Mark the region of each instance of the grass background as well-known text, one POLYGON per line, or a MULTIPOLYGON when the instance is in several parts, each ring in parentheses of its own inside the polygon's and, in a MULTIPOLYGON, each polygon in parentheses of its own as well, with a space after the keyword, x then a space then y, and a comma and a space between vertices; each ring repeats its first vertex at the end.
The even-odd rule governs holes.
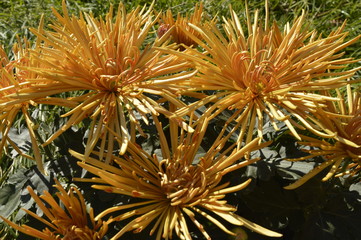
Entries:
MULTIPOLYGON (((303 8, 307 13, 307 22, 311 29, 317 29, 317 31, 327 34, 341 24, 346 19, 348 22, 346 30, 350 32, 350 38, 361 34, 361 1, 357 0, 282 0, 269 0, 269 7, 271 20, 276 20, 280 25, 284 25, 287 21, 291 21, 298 16, 299 16, 303 8)), ((61 0, 2 0, 0 3, 0 44, 9 50, 16 39, 16 35, 32 38, 29 27, 37 27, 41 14, 45 14, 45 18, 48 23, 52 20, 52 7, 60 11, 61 7, 61 0)), ((214 16, 229 16, 229 4, 241 16, 245 16, 245 1, 239 0, 205 0, 203 1, 206 14, 211 18, 214 16)), ((74 0, 67 3, 70 13, 76 14, 80 11, 93 12, 95 16, 103 15, 108 11, 110 4, 117 6, 120 0, 74 0)), ((169 8, 175 13, 185 14, 192 11, 195 5, 200 1, 192 0, 155 0, 155 9, 158 11, 165 10, 169 8)), ((128 10, 138 5, 151 4, 150 0, 123 1, 128 10)), ((251 10, 258 9, 264 11, 264 1, 249 1, 248 5, 251 10)), ((355 57, 360 57, 361 48, 359 43, 347 49, 349 54, 355 57)))

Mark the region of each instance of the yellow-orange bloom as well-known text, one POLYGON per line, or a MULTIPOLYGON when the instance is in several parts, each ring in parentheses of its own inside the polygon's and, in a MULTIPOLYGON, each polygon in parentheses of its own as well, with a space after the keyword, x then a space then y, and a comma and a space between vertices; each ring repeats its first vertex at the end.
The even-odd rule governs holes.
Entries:
POLYGON ((121 3, 115 17, 111 8, 105 19, 96 19, 91 15, 84 13, 78 18, 68 14, 65 1, 63 1, 63 16, 54 10, 54 14, 57 19, 51 27, 53 31, 31 29, 43 43, 42 48, 37 51, 33 51, 31 56, 35 62, 41 63, 41 67, 31 66, 25 69, 39 75, 38 79, 27 79, 32 84, 28 87, 21 89, 17 95, 13 95, 14 100, 5 103, 9 105, 24 99, 32 99, 36 97, 48 97, 47 104, 58 104, 50 96, 65 92, 73 92, 75 96, 64 100, 71 104, 78 103, 62 117, 69 117, 67 123, 51 136, 44 144, 48 144, 71 126, 79 123, 84 119, 90 117, 92 121, 84 155, 88 155, 97 145, 101 154, 100 158, 108 162, 114 150, 124 153, 130 140, 134 137, 137 129, 141 134, 140 120, 148 123, 148 114, 168 113, 152 96, 156 95, 180 107, 185 106, 176 99, 178 90, 185 87, 178 84, 195 73, 186 70, 191 66, 186 62, 180 62, 176 56, 163 54, 153 47, 162 47, 175 48, 175 44, 168 45, 168 34, 149 43, 149 32, 157 21, 152 14, 152 6, 148 9, 138 7, 127 14, 124 7, 121 3))
POLYGON ((89 209, 89 213, 87 213, 87 207, 83 196, 77 188, 71 187, 67 193, 60 183, 56 179, 56 187, 58 191, 56 194, 61 203, 58 203, 49 192, 45 192, 42 196, 38 197, 31 187, 27 187, 30 194, 44 214, 48 219, 47 221, 45 217, 40 217, 31 211, 24 209, 28 214, 47 225, 45 229, 41 230, 35 229, 26 225, 19 226, 12 222, 2 217, 2 219, 14 228, 30 236, 45 240, 60 240, 58 239, 68 240, 76 239, 83 240, 102 240, 108 229, 108 222, 104 222, 101 220, 95 220, 93 210, 92 208, 89 209))
MULTIPOLYGON (((203 4, 201 3, 196 5, 193 13, 189 17, 188 14, 184 17, 178 12, 176 19, 173 18, 173 12, 169 9, 165 12, 161 14, 160 19, 160 25, 157 31, 158 36, 163 36, 169 29, 171 32, 170 36, 173 41, 179 44, 183 44, 187 46, 191 46, 195 47, 199 45, 196 42, 186 34, 183 32, 182 27, 193 33, 196 37, 201 39, 201 35, 196 31, 188 25, 190 23, 198 27, 202 27, 203 8, 203 4)), ((182 49, 184 47, 180 46, 182 49)))
MULTIPOLYGON (((25 38, 23 44, 19 38, 17 43, 13 45, 14 60, 10 61, 7 55, 2 47, 0 47, 1 68, 0 71, 0 143, 0 156, 7 145, 11 145, 19 154, 30 159, 35 159, 40 170, 43 171, 43 165, 39 147, 34 131, 34 125, 30 117, 28 110, 30 106, 34 106, 43 101, 37 98, 16 102, 10 105, 7 103, 13 101, 8 95, 16 95, 21 89, 29 86, 31 84, 26 80, 30 78, 35 78, 35 74, 28 71, 17 68, 17 66, 29 66, 31 63, 28 58, 29 54, 30 44, 25 38), (23 115, 30 134, 34 158, 22 152, 12 140, 8 136, 10 130, 15 120, 19 113, 23 115)), ((37 43, 35 48, 38 47, 37 43)))
POLYGON ((225 227, 224 222, 246 227, 261 234, 277 237, 282 235, 266 229, 235 214, 236 208, 230 205, 223 199, 226 194, 241 190, 248 185, 250 179, 241 184, 234 186, 229 186, 229 182, 221 182, 223 175, 254 162, 258 159, 240 161, 245 153, 264 146, 258 146, 258 138, 239 150, 234 149, 235 143, 226 149, 225 145, 230 135, 223 137, 218 137, 208 151, 203 154, 199 154, 200 146, 207 127, 207 120, 198 125, 193 133, 187 133, 171 122, 170 126, 170 142, 167 141, 160 122, 154 118, 157 127, 161 146, 161 158, 155 155, 151 156, 134 143, 129 143, 128 152, 122 157, 113 156, 115 162, 119 167, 111 166, 92 158, 87 158, 80 154, 71 152, 76 157, 83 161, 77 164, 98 176, 92 179, 74 179, 80 181, 90 181, 96 183, 93 187, 110 193, 123 194, 133 197, 136 201, 131 203, 112 207, 99 214, 96 220, 119 211, 119 216, 113 216, 113 221, 131 220, 111 239, 118 239, 126 232, 132 230, 136 233, 142 231, 149 225, 151 235, 155 234, 156 239, 171 239, 174 233, 181 239, 192 239, 187 223, 187 218, 196 226, 206 239, 211 239, 206 230, 201 220, 206 220, 211 222, 228 234, 236 235, 225 227))
POLYGON ((359 91, 352 92, 350 85, 347 85, 347 95, 342 95, 338 89, 337 93, 340 99, 338 102, 329 103, 325 111, 319 117, 320 121, 329 129, 336 133, 335 139, 326 141, 307 136, 301 136, 303 141, 298 143, 305 146, 309 146, 317 149, 304 150, 310 154, 306 157, 295 159, 288 159, 291 160, 296 161, 308 159, 320 156, 324 159, 323 163, 316 167, 296 182, 284 188, 293 189, 300 186, 320 172, 330 166, 332 166, 327 175, 321 181, 326 181, 333 176, 345 176, 343 175, 354 176, 361 171, 361 96, 359 91), (334 117, 336 114, 337 118, 334 117))
MULTIPOLYGON (((23 59, 24 49, 17 49, 18 44, 14 44, 14 50, 15 60, 10 61, 6 53, 2 47, 0 47, 1 67, 0 72, 0 131, 1 135, 0 148, 0 156, 7 144, 11 144, 20 154, 22 154, 15 144, 9 139, 8 134, 18 113, 22 112, 29 125, 31 126, 31 121, 28 112, 28 105, 36 104, 34 102, 30 101, 6 107, 2 106, 1 104, 8 100, 6 96, 10 94, 14 93, 23 86, 27 84, 23 77, 26 73, 22 71, 15 70, 15 64, 27 64, 23 62, 27 60, 23 59)), ((33 146, 38 150, 37 143, 33 146)), ((33 134, 30 136, 34 136, 33 134)), ((27 157, 31 158, 30 156, 27 157)))
POLYGON ((211 22, 199 27, 189 24, 201 36, 201 40, 194 33, 183 28, 184 33, 200 45, 204 50, 203 55, 195 49, 188 48, 185 52, 172 52, 177 55, 196 64, 199 73, 189 81, 190 91, 214 90, 215 93, 175 112, 173 117, 181 117, 196 109, 208 103, 213 103, 207 110, 215 117, 226 109, 232 110, 229 122, 235 122, 235 128, 239 128, 239 147, 244 139, 249 143, 255 134, 262 138, 263 132, 264 119, 270 120, 276 130, 278 130, 277 122, 284 122, 295 137, 300 138, 296 130, 305 128, 322 137, 335 137, 334 133, 315 118, 313 114, 330 101, 336 101, 337 97, 332 97, 321 94, 319 90, 333 89, 346 85, 357 69, 343 70, 346 65, 356 61, 349 58, 342 58, 342 50, 359 39, 359 36, 346 42, 347 32, 343 32, 345 23, 326 37, 319 35, 314 31, 308 31, 304 26, 305 17, 304 13, 291 24, 287 24, 282 32, 275 21, 271 26, 268 22, 268 14, 266 5, 266 21, 264 25, 259 19, 257 10, 255 13, 253 23, 247 9, 246 31, 242 30, 244 25, 232 9, 231 13, 232 19, 225 20, 224 29, 226 36, 218 29, 216 24, 211 22))

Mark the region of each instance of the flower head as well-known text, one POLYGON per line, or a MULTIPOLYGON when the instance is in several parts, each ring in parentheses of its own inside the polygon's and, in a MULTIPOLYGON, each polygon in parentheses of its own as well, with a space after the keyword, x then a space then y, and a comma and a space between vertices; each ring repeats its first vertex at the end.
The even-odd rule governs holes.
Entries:
POLYGON ((169 30, 171 31, 170 35, 173 41, 179 44, 183 44, 187 46, 191 46, 195 47, 199 45, 196 42, 181 30, 184 28, 193 33, 196 37, 201 39, 201 35, 188 25, 190 23, 201 28, 202 24, 203 8, 203 4, 201 3, 196 5, 193 13, 189 17, 188 14, 184 17, 178 12, 176 19, 173 18, 173 14, 170 9, 160 15, 160 25, 157 32, 158 36, 162 36, 169 30))
POLYGON ((42 102, 41 99, 36 98, 23 101, 23 100, 14 102, 11 104, 7 104, 14 100, 8 96, 15 95, 23 88, 29 87, 30 83, 26 80, 30 78, 35 78, 35 74, 25 70, 18 68, 18 66, 29 66, 31 63, 28 57, 29 55, 30 43, 24 38, 23 44, 19 38, 17 43, 13 45, 14 60, 10 60, 2 47, 0 47, 1 68, 0 71, 0 133, 1 137, 0 142, 0 156, 8 144, 10 145, 21 155, 33 160, 34 158, 22 152, 12 140, 8 136, 10 130, 15 120, 19 113, 24 116, 30 135, 35 159, 40 170, 43 171, 42 160, 39 147, 35 136, 33 123, 28 112, 28 108, 42 102))
POLYGON ((2 217, 1 218, 14 228, 30 236, 45 240, 59 240, 57 239, 72 240, 76 239, 83 240, 102 240, 108 229, 108 223, 101 220, 95 220, 92 207, 87 214, 87 207, 83 196, 77 188, 71 187, 67 193, 60 183, 56 179, 56 187, 58 191, 57 196, 60 199, 61 205, 48 191, 39 197, 29 186, 28 190, 30 194, 44 214, 48 219, 39 216, 29 210, 23 209, 31 216, 47 225, 46 229, 38 230, 26 225, 19 226, 2 217))
POLYGON ((189 81, 190 91, 213 90, 215 93, 175 112, 173 117, 180 117, 208 103, 212 103, 208 110, 213 118, 226 109, 233 111, 229 121, 235 122, 235 128, 239 128, 239 143, 252 141, 255 132, 262 137, 265 116, 270 120, 276 131, 278 122, 284 122, 292 133, 299 139, 299 135, 296 130, 305 128, 322 137, 335 137, 334 133, 329 129, 325 128, 315 117, 314 113, 318 111, 330 101, 335 101, 339 98, 324 95, 317 91, 328 89, 333 89, 346 85, 357 69, 343 70, 344 66, 355 61, 349 58, 342 58, 341 50, 357 41, 360 36, 345 42, 347 32, 343 32, 345 23, 326 37, 319 35, 314 31, 308 31, 304 26, 305 13, 296 19, 292 25, 287 24, 282 32, 275 22, 271 26, 268 22, 268 14, 266 6, 266 20, 265 25, 260 21, 256 10, 253 22, 247 9, 246 32, 242 27, 241 21, 232 9, 231 13, 232 19, 225 20, 224 29, 226 36, 220 31, 215 23, 207 23, 200 27, 189 24, 202 38, 198 38, 194 33, 183 28, 184 33, 199 44, 205 50, 203 55, 195 49, 188 48, 185 52, 172 52, 195 63, 199 73, 189 81))
POLYGON ((121 3, 115 17, 111 8, 105 19, 97 19, 91 15, 84 13, 79 18, 68 14, 65 1, 63 1, 63 15, 53 10, 57 19, 52 27, 53 31, 45 30, 32 30, 43 43, 40 51, 33 51, 31 57, 37 62, 41 62, 41 67, 31 66, 26 69, 39 75, 38 79, 28 79, 31 85, 21 90, 14 98, 19 99, 30 99, 36 96, 47 97, 47 104, 58 104, 58 99, 50 96, 65 92, 72 92, 74 97, 62 99, 73 107, 62 117, 69 117, 67 123, 51 136, 44 144, 48 144, 70 127, 89 117, 92 119, 85 154, 88 155, 97 145, 101 154, 100 158, 110 162, 110 156, 114 150, 124 153, 131 138, 135 136, 136 129, 143 134, 140 124, 140 120, 148 123, 148 114, 168 113, 152 96, 157 95, 161 98, 167 100, 180 107, 185 106, 176 99, 178 90, 183 88, 179 82, 195 74, 185 70, 189 68, 190 64, 178 61, 178 57, 160 53, 154 46, 173 47, 168 44, 166 37, 156 39, 154 43, 149 42, 149 32, 158 19, 153 19, 152 8, 137 8, 126 14, 125 7, 121 3), (118 146, 113 142, 120 142, 118 146))
POLYGON ((238 185, 229 187, 229 183, 221 182, 223 176, 233 170, 238 169, 258 160, 258 159, 239 161, 245 153, 258 148, 258 138, 240 150, 235 150, 233 145, 224 149, 229 136, 217 138, 211 148, 200 157, 196 157, 207 126, 207 121, 199 124, 193 133, 186 133, 173 123, 170 123, 170 136, 169 146, 160 123, 155 117, 161 144, 161 159, 155 155, 151 156, 146 152, 133 143, 129 143, 128 152, 122 157, 114 156, 114 161, 119 167, 111 166, 92 158, 86 158, 80 154, 72 152, 74 156, 83 161, 79 165, 97 176, 91 180, 83 179, 74 179, 81 181, 90 181, 97 184, 92 187, 108 192, 127 195, 137 199, 136 202, 117 206, 108 209, 99 214, 97 220, 115 212, 120 212, 118 216, 113 217, 113 221, 131 220, 111 239, 117 239, 128 231, 139 232, 150 226, 150 235, 156 234, 156 239, 171 239, 174 232, 182 239, 192 239, 187 224, 188 218, 206 238, 211 239, 203 225, 197 218, 201 216, 210 221, 227 233, 235 235, 223 225, 222 221, 241 226, 243 225, 248 228, 259 233, 270 236, 281 236, 279 234, 263 228, 235 214, 236 208, 230 205, 223 199, 226 194, 241 190, 249 184, 250 180, 238 185))
POLYGON ((331 166, 332 166, 327 174, 321 181, 326 181, 333 176, 345 176, 343 175, 354 176, 361 171, 361 97, 360 93, 356 91, 352 92, 350 85, 347 85, 347 96, 343 96, 338 89, 337 92, 340 100, 329 104, 323 113, 318 119, 328 128, 336 133, 336 137, 330 141, 322 140, 308 136, 301 135, 303 141, 298 142, 300 145, 312 147, 314 149, 308 150, 304 150, 310 154, 305 157, 294 159, 287 159, 292 161, 296 161, 308 159, 320 156, 325 161, 312 170, 300 179, 285 188, 288 189, 293 189, 298 187, 323 170, 331 166), (334 114, 339 117, 334 118, 334 114))

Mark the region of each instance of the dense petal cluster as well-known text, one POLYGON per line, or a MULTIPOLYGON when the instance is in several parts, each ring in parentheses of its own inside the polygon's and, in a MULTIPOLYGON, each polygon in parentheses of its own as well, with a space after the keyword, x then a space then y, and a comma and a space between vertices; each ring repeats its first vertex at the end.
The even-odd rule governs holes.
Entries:
POLYGON ((99 20, 88 14, 81 15, 80 18, 70 17, 64 0, 63 5, 64 16, 54 10, 57 21, 51 26, 53 31, 41 29, 37 30, 31 29, 43 43, 38 51, 32 50, 32 61, 39 62, 42 66, 32 65, 24 69, 36 73, 39 77, 35 79, 27 79, 30 85, 22 89, 14 96, 15 100, 6 102, 9 106, 20 100, 31 100, 37 97, 48 97, 47 104, 58 104, 58 99, 50 96, 65 92, 74 92, 74 97, 63 100, 74 106, 62 117, 69 117, 67 123, 50 137, 43 145, 48 144, 73 125, 80 123, 84 119, 90 117, 92 120, 85 152, 87 156, 99 144, 100 152, 105 155, 104 159, 108 161, 113 150, 118 150, 121 154, 125 152, 128 143, 137 130, 142 133, 139 123, 140 119, 148 123, 147 115, 168 111, 148 95, 157 95, 178 105, 183 106, 176 98, 179 90, 183 88, 179 82, 193 75, 193 71, 184 71, 191 66, 186 62, 180 62, 176 56, 163 54, 153 47, 167 45, 167 35, 157 39, 151 44, 146 44, 150 30, 156 22, 152 14, 152 8, 138 8, 126 14, 124 6, 120 5, 115 17, 112 8, 104 19, 99 20))
POLYGON ((129 144, 128 152, 122 157, 114 156, 114 160, 120 167, 110 166, 92 158, 87 158, 80 154, 73 152, 71 153, 82 161, 78 165, 98 176, 90 180, 76 179, 80 181, 90 181, 97 184, 92 187, 111 193, 125 194, 139 200, 133 203, 125 204, 108 209, 98 215, 96 220, 114 212, 125 212, 113 217, 114 221, 120 221, 130 218, 131 220, 111 239, 117 239, 128 231, 140 232, 153 222, 149 235, 155 234, 157 239, 171 239, 174 231, 182 239, 192 239, 186 220, 188 217, 192 222, 207 239, 211 239, 201 221, 197 219, 199 215, 210 221, 228 234, 236 235, 227 229, 222 221, 228 222, 232 224, 245 227, 262 234, 276 237, 281 235, 251 222, 235 214, 236 208, 230 205, 223 199, 226 194, 241 190, 248 185, 250 179, 241 184, 234 186, 221 182, 223 175, 252 163, 260 159, 239 161, 245 153, 259 148, 257 138, 240 150, 236 150, 233 146, 223 150, 229 136, 217 138, 211 148, 201 156, 197 156, 207 125, 207 120, 199 124, 193 133, 186 133, 181 130, 178 136, 178 127, 170 122, 171 135, 170 146, 167 142, 160 123, 155 119, 158 127, 162 153, 161 159, 155 155, 151 156, 146 152, 133 143, 129 144))
MULTIPOLYGON (((198 38, 201 39, 201 34, 189 26, 190 23, 200 28, 203 24, 202 20, 203 14, 203 5, 201 2, 200 5, 196 4, 193 14, 185 16, 185 17, 178 13, 176 19, 173 18, 173 14, 170 9, 160 15, 160 25, 157 32, 158 36, 163 36, 167 31, 171 31, 170 36, 173 41, 179 44, 182 44, 186 46, 190 46, 194 47, 198 46, 197 42, 195 41, 186 34, 184 32, 182 29, 184 28, 191 32, 198 38)), ((181 46, 180 47, 181 49, 185 49, 181 46)))
POLYGON ((60 183, 56 179, 56 187, 58 191, 56 194, 60 202, 58 202, 48 191, 39 197, 33 190, 31 187, 28 187, 28 191, 39 207, 47 218, 38 216, 38 215, 28 210, 24 209, 28 214, 48 226, 44 230, 38 230, 26 225, 19 226, 2 217, 1 218, 14 228, 30 236, 43 240, 59 240, 57 239, 70 240, 76 239, 83 240, 102 240, 108 229, 108 223, 101 220, 95 220, 93 210, 91 207, 88 214, 86 203, 81 193, 77 188, 73 187, 67 192, 60 183))
POLYGON ((15 101, 9 96, 16 95, 22 89, 30 86, 28 79, 36 78, 36 74, 16 67, 19 66, 28 66, 34 64, 28 59, 30 48, 30 44, 25 38, 23 44, 19 38, 18 42, 13 46, 14 60, 10 60, 2 47, 0 47, 1 68, 0 71, 0 144, 0 156, 8 144, 21 155, 31 159, 35 159, 40 170, 43 170, 42 164, 43 165, 39 147, 34 131, 34 125, 28 111, 30 107, 42 102, 42 99, 36 98, 25 100, 15 101), (20 113, 24 116, 30 134, 34 157, 28 155, 22 152, 12 140, 8 136, 10 130, 15 120, 20 113), (12 105, 8 103, 12 101, 12 105))
POLYGON ((183 27, 183 32, 196 42, 205 51, 201 53, 196 49, 187 49, 186 53, 178 52, 174 53, 196 64, 199 73, 189 81, 190 90, 195 91, 212 90, 214 94, 205 97, 194 103, 175 112, 174 117, 184 116, 207 103, 212 103, 208 110, 214 117, 227 109, 233 111, 229 120, 235 122, 235 128, 239 128, 239 146, 245 138, 247 143, 252 140, 255 132, 261 137, 265 118, 269 119, 277 131, 277 122, 284 122, 295 137, 300 138, 296 129, 306 129, 322 137, 334 137, 335 135, 331 130, 326 128, 317 119, 313 113, 321 110, 330 101, 335 101, 339 98, 323 95, 319 91, 329 89, 333 89, 346 85, 357 69, 343 70, 344 66, 355 61, 349 58, 342 58, 343 54, 341 50, 357 41, 359 37, 344 42, 348 32, 343 32, 345 23, 326 37, 319 36, 315 31, 308 31, 304 26, 304 14, 295 20, 292 25, 287 24, 282 32, 276 23, 269 25, 267 13, 265 25, 260 21, 256 10, 253 23, 247 10, 247 21, 244 25, 233 10, 230 19, 225 19, 224 28, 225 36, 215 23, 211 22, 199 27, 190 24, 200 37, 183 27), (248 29, 243 30, 245 24, 248 29))
POLYGON ((335 132, 337 137, 331 141, 322 140, 308 136, 301 136, 303 141, 298 143, 302 145, 312 147, 312 150, 304 150, 310 154, 305 157, 297 159, 289 159, 295 161, 308 159, 319 156, 325 161, 322 163, 300 179, 294 183, 286 187, 286 189, 292 189, 298 187, 317 174, 328 167, 332 166, 327 175, 321 180, 326 181, 333 176, 342 176, 347 175, 351 177, 356 175, 361 169, 361 96, 359 91, 351 92, 351 87, 349 84, 345 95, 342 95, 338 89, 337 92, 340 99, 339 101, 328 105, 323 114, 319 116, 320 121, 329 129, 335 132), (342 114, 335 118, 332 116, 336 114, 342 114))

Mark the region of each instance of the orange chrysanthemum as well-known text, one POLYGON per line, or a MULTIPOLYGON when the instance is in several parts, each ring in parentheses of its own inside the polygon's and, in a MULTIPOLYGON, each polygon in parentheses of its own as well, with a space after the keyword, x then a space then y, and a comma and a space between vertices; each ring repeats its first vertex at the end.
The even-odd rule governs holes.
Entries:
POLYGON ((193 33, 196 37, 201 39, 201 35, 188 25, 190 23, 198 27, 202 27, 203 5, 202 3, 196 5, 193 13, 189 17, 188 14, 184 17, 178 12, 176 19, 173 18, 173 14, 171 10, 168 10, 160 15, 160 25, 158 29, 157 33, 159 37, 163 36, 169 29, 171 32, 170 36, 174 42, 188 46, 192 46, 194 47, 198 46, 197 42, 196 42, 181 30, 184 28, 193 33))
MULTIPOLYGON (((35 63, 29 58, 30 52, 30 42, 24 39, 23 44, 19 38, 17 43, 15 43, 13 47, 14 60, 10 61, 3 48, 0 48, 1 67, 0 72, 0 137, 1 135, 0 144, 0 156, 9 143, 19 154, 30 159, 35 159, 39 168, 43 173, 43 166, 42 159, 34 128, 35 128, 28 111, 31 106, 35 106, 42 103, 47 102, 45 99, 36 97, 29 99, 15 100, 11 97, 15 96, 24 89, 29 88, 31 84, 28 79, 37 79, 37 74, 20 68, 24 67, 33 66, 35 63), (10 130, 16 118, 19 114, 23 115, 30 134, 34 158, 22 152, 12 140, 8 136, 10 130)), ((63 102, 62 100, 54 98, 53 102, 57 101, 58 105, 72 106, 67 102, 63 102)), ((34 49, 38 49, 40 46, 36 41, 34 49)), ((41 21, 41 27, 43 21, 41 21)))
POLYGON ((167 35, 156 39, 154 43, 147 45, 150 30, 158 19, 153 19, 151 7, 148 9, 139 7, 126 14, 124 6, 120 5, 115 17, 112 8, 104 19, 95 19, 92 15, 84 14, 79 18, 69 16, 63 0, 63 16, 54 10, 57 21, 51 26, 54 31, 40 30, 31 29, 44 44, 39 51, 34 50, 31 56, 35 62, 41 62, 41 68, 35 65, 23 68, 39 75, 38 79, 27 79, 31 86, 21 89, 16 95, 8 96, 15 99, 6 103, 7 105, 36 97, 49 97, 47 104, 57 104, 50 96, 64 92, 74 92, 75 96, 64 100, 72 104, 78 104, 62 116, 69 117, 68 122, 57 131, 46 141, 45 145, 51 142, 58 136, 73 125, 79 123, 89 116, 92 120, 85 152, 87 156, 98 144, 101 154, 100 158, 108 162, 114 149, 124 154, 130 139, 134 138, 136 129, 142 133, 139 121, 142 120, 148 124, 147 114, 169 113, 150 95, 156 95, 180 107, 185 106, 176 99, 178 90, 185 87, 178 84, 191 76, 194 72, 186 71, 191 66, 186 62, 181 63, 175 56, 163 54, 153 47, 176 47, 167 45, 167 35), (115 146, 115 142, 119 142, 119 146, 115 146))
MULTIPOLYGON (((34 149, 35 158, 37 159, 40 169, 42 164, 38 145, 37 145, 35 136, 32 127, 32 123, 28 111, 29 105, 33 105, 36 103, 33 101, 28 101, 4 107, 2 104, 9 100, 6 96, 10 94, 16 93, 19 89, 27 85, 28 83, 24 77, 29 74, 25 71, 21 71, 15 68, 15 64, 27 64, 26 60, 24 57, 27 53, 28 55, 27 48, 23 49, 21 44, 15 44, 13 48, 15 59, 16 60, 10 61, 4 49, 0 47, 1 67, 0 74, 0 131, 1 135, 0 148, 0 156, 7 144, 12 145, 15 150, 20 154, 24 155, 16 145, 11 140, 8 136, 8 134, 18 113, 21 112, 26 120, 27 125, 28 125, 32 142, 34 149)), ((25 155, 27 158, 33 158, 29 156, 25 155)))
POLYGON ((58 191, 57 196, 61 202, 61 205, 55 200, 49 192, 45 192, 42 196, 38 197, 32 189, 33 188, 27 187, 30 194, 44 214, 49 220, 47 220, 43 217, 40 217, 31 211, 24 209, 28 214, 47 225, 46 229, 38 230, 26 225, 19 226, 12 222, 2 217, 2 219, 14 228, 30 236, 38 238, 42 240, 60 240, 58 239, 68 240, 76 239, 83 240, 102 240, 108 229, 108 222, 104 222, 101 220, 95 220, 93 210, 92 208, 89 209, 89 213, 87 213, 87 207, 83 196, 77 188, 73 187, 67 192, 65 190, 56 179, 56 187, 58 191))
POLYGON ((186 217, 190 220, 207 239, 211 239, 201 222, 197 220, 198 216, 203 216, 228 234, 236 235, 223 225, 222 220, 235 225, 243 226, 262 234, 275 237, 281 235, 251 222, 235 214, 236 208, 230 205, 223 199, 226 194, 241 190, 248 185, 250 179, 239 185, 228 187, 229 183, 221 183, 222 177, 226 174, 254 162, 259 159, 239 161, 245 153, 264 146, 258 146, 258 138, 240 150, 234 149, 234 144, 225 150, 225 144, 230 136, 218 137, 210 149, 200 157, 195 156, 199 150, 207 125, 207 120, 199 124, 193 133, 186 133, 182 129, 178 135, 179 128, 174 123, 170 122, 170 140, 168 144, 160 122, 154 118, 158 130, 161 147, 161 160, 155 155, 151 156, 146 152, 133 143, 129 143, 128 152, 122 157, 113 156, 115 162, 119 167, 111 166, 92 158, 87 158, 80 154, 72 152, 74 156, 83 161, 78 165, 98 176, 92 179, 74 179, 81 181, 90 181, 96 183, 93 187, 107 192, 127 195, 137 199, 136 202, 117 206, 108 209, 99 214, 96 218, 97 220, 115 212, 121 213, 114 217, 114 221, 131 220, 111 239, 119 239, 126 231, 140 232, 150 225, 150 235, 156 234, 156 239, 171 239, 174 231, 182 239, 192 239, 187 224, 186 217))
POLYGON ((212 113, 211 118, 216 116, 226 109, 233 111, 228 122, 235 122, 235 128, 239 128, 239 147, 245 138, 247 143, 252 140, 255 132, 262 138, 264 121, 267 116, 277 131, 277 122, 284 122, 295 137, 300 138, 296 130, 305 128, 322 137, 335 137, 334 133, 315 118, 314 113, 318 111, 330 101, 335 101, 339 98, 322 95, 319 90, 333 89, 346 85, 357 69, 341 70, 348 64, 356 62, 350 58, 342 58, 343 54, 341 50, 356 42, 360 36, 345 42, 347 32, 343 32, 344 24, 324 38, 313 31, 308 31, 303 25, 305 18, 304 12, 292 25, 287 24, 282 32, 275 22, 269 27, 267 7, 266 5, 266 21, 263 27, 256 10, 253 25, 247 9, 247 31, 243 31, 243 25, 235 12, 231 11, 231 20, 225 20, 224 29, 226 36, 218 29, 216 24, 211 22, 199 27, 189 24, 201 36, 201 40, 187 28, 183 28, 184 33, 200 45, 204 50, 203 56, 195 49, 188 48, 185 52, 172 52, 177 55, 196 64, 199 73, 189 81, 190 91, 213 90, 215 93, 175 112, 173 117, 181 117, 198 108, 209 103, 213 105, 207 109, 212 113))
POLYGON ((324 114, 319 116, 320 121, 329 129, 335 132, 337 136, 336 140, 328 141, 322 140, 307 136, 301 136, 304 141, 298 143, 305 146, 309 146, 316 149, 308 150, 304 150, 311 154, 303 158, 293 159, 288 159, 295 161, 303 160, 321 156, 325 161, 294 183, 284 188, 293 189, 298 187, 323 170, 330 166, 332 166, 329 172, 321 181, 326 181, 335 175, 340 176, 346 175, 353 176, 360 172, 361 168, 361 97, 360 93, 356 91, 352 92, 350 84, 347 87, 347 96, 343 96, 338 89, 337 91, 340 101, 328 105, 324 114), (337 118, 333 117, 337 114, 337 118))

